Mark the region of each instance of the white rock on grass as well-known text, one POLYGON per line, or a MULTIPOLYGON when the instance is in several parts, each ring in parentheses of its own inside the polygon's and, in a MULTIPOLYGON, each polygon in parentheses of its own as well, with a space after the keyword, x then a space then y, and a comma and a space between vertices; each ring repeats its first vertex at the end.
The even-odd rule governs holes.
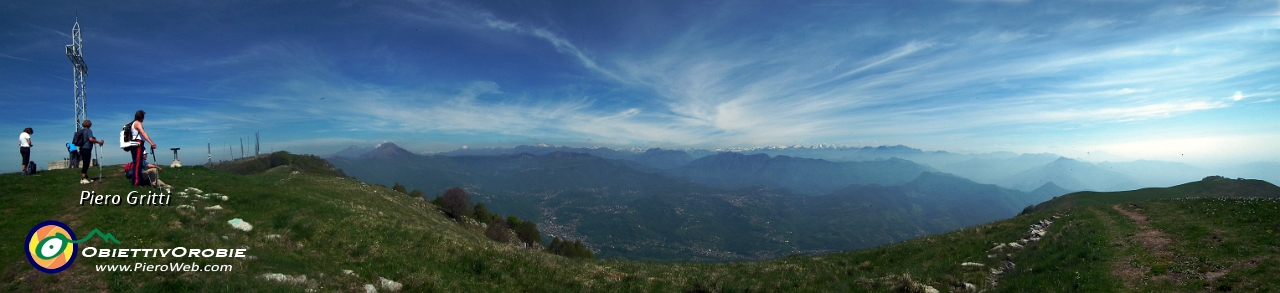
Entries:
POLYGON ((920 286, 923 288, 924 292, 929 293, 940 293, 939 290, 936 289, 930 286, 921 284, 920 286))
POLYGON ((193 187, 189 187, 184 190, 184 191, 190 193, 196 194, 200 194, 204 192, 203 191, 197 188, 193 187))
POLYGON ((966 291, 975 292, 977 291, 977 289, 976 285, 969 283, 965 282, 967 283, 963 283, 964 287, 966 291))
POLYGON ((228 197, 226 196, 221 196, 218 198, 225 202, 226 201, 228 200, 228 197))
POLYGON ((397 292, 402 288, 402 284, 385 278, 380 277, 380 284, 382 288, 387 290, 390 292, 397 292))
POLYGON ((289 279, 290 277, 286 275, 279 273, 265 273, 260 276, 260 277, 267 280, 272 281, 282 282, 289 279))
POLYGON ((261 274, 261 278, 271 281, 279 282, 288 284, 292 284, 296 285, 305 283, 307 281, 307 277, 304 275, 295 276, 291 276, 279 273, 267 273, 262 275, 261 274))
POLYGON ((1017 243, 1011 243, 1013 242, 1009 243, 1008 242, 1008 246, 1014 248, 1023 248, 1023 246, 1017 243))
POLYGON ((217 205, 213 206, 205 207, 206 210, 221 210, 223 209, 220 205, 217 205))
POLYGON ((363 287, 366 293, 376 293, 378 292, 374 285, 370 284, 365 284, 363 287))
POLYGON ((353 276, 357 276, 356 275, 353 270, 344 269, 342 272, 347 275, 353 276))
POLYGON ((239 218, 234 219, 227 221, 233 228, 248 232, 253 229, 252 225, 239 218))
POLYGON ((175 208, 180 209, 190 209, 194 210, 195 209, 194 206, 188 205, 180 205, 175 208))
POLYGON ((984 264, 971 262, 965 262, 960 265, 967 267, 981 267, 985 266, 984 264))
POLYGON ((270 234, 265 236, 265 239, 271 240, 280 238, 281 236, 278 234, 270 234))

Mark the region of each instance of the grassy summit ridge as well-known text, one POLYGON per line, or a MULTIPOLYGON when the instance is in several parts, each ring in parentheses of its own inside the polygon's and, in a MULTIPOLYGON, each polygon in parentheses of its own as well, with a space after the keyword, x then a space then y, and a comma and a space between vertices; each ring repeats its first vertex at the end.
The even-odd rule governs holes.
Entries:
POLYGON ((1255 197, 1272 198, 1280 198, 1280 188, 1266 181, 1249 179, 1230 179, 1218 176, 1209 176, 1200 181, 1186 183, 1166 188, 1146 188, 1128 191, 1114 192, 1098 192, 1086 191, 1067 194, 1036 205, 1033 209, 1037 211, 1069 208, 1096 205, 1106 205, 1163 199, 1212 197, 1233 198, 1255 197))
POLYGON ((334 176, 298 171, 290 164, 243 176, 196 166, 164 170, 163 179, 177 188, 195 187, 228 196, 228 201, 175 197, 169 207, 76 205, 80 189, 122 195, 132 190, 115 171, 95 184, 78 185, 75 170, 48 171, 32 177, 0 173, 0 201, 5 203, 0 221, 1 291, 29 292, 124 291, 160 292, 183 291, 241 292, 252 291, 357 291, 384 278, 402 283, 406 292, 743 292, 812 292, 882 291, 924 292, 927 286, 944 292, 964 290, 965 283, 990 292, 1111 291, 1186 291, 1217 290, 1274 291, 1280 289, 1280 245, 1273 233, 1280 230, 1280 201, 1255 199, 1206 199, 1172 200, 1138 203, 1136 207, 1099 205, 1035 213, 951 232, 864 250, 813 256, 793 256, 768 261, 731 263, 656 263, 571 259, 487 240, 480 229, 451 222, 427 203, 383 187, 334 176), (61 220, 80 233, 96 228, 114 235, 124 243, 115 246, 93 239, 84 245, 127 248, 249 248, 247 259, 194 259, 197 264, 234 264, 231 272, 95 272, 95 264, 189 262, 193 259, 137 258, 78 258, 70 269, 52 276, 36 271, 24 260, 24 235, 34 224, 49 219, 61 220), (992 252, 993 243, 1009 243, 1026 236, 1029 225, 1048 218, 1054 222, 1043 239, 1021 249, 992 252), (1163 230, 1164 246, 1148 247, 1140 236, 1145 228, 1163 230), (294 285, 261 278, 268 272, 308 278, 294 285), (237 217, 255 226, 251 232, 235 230, 226 222, 237 217), (1016 265, 996 276, 991 270, 1007 261, 1016 265), (1125 213, 1143 213, 1147 222, 1136 222, 1125 213), (981 263, 983 267, 960 266, 965 262, 981 263), (193 205, 195 210, 177 209, 176 205, 193 205), (218 204, 223 210, 205 209, 218 204))

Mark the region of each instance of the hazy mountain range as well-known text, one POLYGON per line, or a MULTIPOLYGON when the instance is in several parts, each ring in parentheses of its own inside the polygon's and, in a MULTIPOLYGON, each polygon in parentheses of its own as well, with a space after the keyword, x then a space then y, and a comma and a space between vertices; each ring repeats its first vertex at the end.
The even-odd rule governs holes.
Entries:
POLYGON ((712 260, 765 259, 798 252, 828 252, 871 247, 1010 217, 1028 206, 1068 192, 1051 184, 1031 193, 975 182, 903 159, 839 162, 816 159, 727 152, 704 156, 674 168, 656 168, 651 166, 671 166, 689 156, 684 151, 648 150, 637 152, 595 151, 648 162, 606 158, 587 153, 555 151, 539 154, 417 155, 386 142, 353 158, 337 156, 328 159, 346 173, 363 181, 387 185, 398 183, 434 196, 448 187, 460 186, 472 193, 474 201, 485 203, 491 211, 534 220, 546 235, 586 239, 601 257, 661 260, 712 260))
MULTIPOLYGON (((1013 216, 1024 208, 1070 192, 1126 190, 1194 181, 1212 174, 1188 164, 1154 161, 1092 163, 1051 154, 988 153, 975 155, 923 151, 903 146, 851 148, 765 148, 728 151, 695 150, 580 148, 548 146, 520 146, 512 148, 465 149, 428 155, 416 154, 388 142, 371 147, 353 146, 328 158, 347 174, 364 181, 388 186, 398 183, 433 197, 449 187, 461 186, 492 211, 535 221, 547 236, 584 238, 601 257, 658 260, 712 260, 765 259, 797 252, 823 252, 864 248, 957 229, 1013 216)), ((1274 163, 1249 164, 1255 178, 1275 180, 1274 163)))
POLYGON ((766 154, 772 157, 783 156, 798 158, 820 159, 833 162, 853 162, 898 159, 907 160, 934 170, 957 175, 980 183, 995 184, 1003 187, 1029 191, 1051 181, 1070 190, 1118 191, 1144 187, 1165 187, 1196 180, 1212 175, 1261 179, 1280 183, 1280 162, 1257 162, 1221 168, 1204 168, 1178 162, 1143 160, 1123 162, 1091 162, 1071 158, 1067 161, 1057 162, 1063 156, 1049 153, 1027 154, 1004 152, 965 154, 942 151, 925 151, 901 145, 870 147, 812 146, 769 147, 709 150, 705 149, 688 149, 676 150, 632 148, 628 149, 614 149, 598 147, 584 148, 540 145, 534 146, 523 145, 511 148, 462 149, 435 154, 445 156, 511 154, 526 153, 538 155, 557 151, 585 153, 604 158, 628 160, 650 167, 661 169, 673 169, 699 158, 725 152, 739 153, 745 155, 766 154), (1092 175, 1100 173, 1120 176, 1114 177, 1092 175))
POLYGON ((765 186, 777 188, 785 188, 805 194, 814 195, 826 194, 851 185, 879 184, 884 185, 898 185, 913 180, 925 172, 938 172, 934 169, 910 161, 894 158, 883 160, 848 162, 834 162, 825 160, 784 156, 771 157, 766 154, 745 155, 733 152, 726 152, 700 158, 680 167, 672 169, 669 172, 708 186, 731 189, 755 186, 765 186))

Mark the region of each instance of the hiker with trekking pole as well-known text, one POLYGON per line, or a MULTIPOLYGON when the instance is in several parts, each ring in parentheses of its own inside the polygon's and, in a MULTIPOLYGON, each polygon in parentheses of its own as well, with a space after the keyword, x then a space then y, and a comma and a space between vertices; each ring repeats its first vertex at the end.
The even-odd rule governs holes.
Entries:
MULTIPOLYGON (((87 177, 87 172, 90 164, 94 161, 90 159, 92 152, 93 144, 103 145, 105 141, 96 138, 91 130, 92 124, 90 120, 86 119, 81 123, 82 129, 76 132, 71 143, 75 145, 78 151, 79 163, 80 166, 71 166, 71 168, 80 167, 82 178, 80 181, 81 184, 87 184, 91 182, 87 177)), ((99 173, 99 178, 102 176, 99 173)))
POLYGON ((143 171, 145 167, 139 168, 146 159, 146 150, 142 142, 144 140, 151 145, 152 153, 157 146, 148 135, 143 127, 143 123, 146 113, 142 110, 138 110, 135 114, 134 120, 128 124, 125 125, 121 135, 121 146, 124 150, 129 152, 134 168, 126 171, 133 173, 131 184, 136 185, 150 184, 141 180, 143 171))

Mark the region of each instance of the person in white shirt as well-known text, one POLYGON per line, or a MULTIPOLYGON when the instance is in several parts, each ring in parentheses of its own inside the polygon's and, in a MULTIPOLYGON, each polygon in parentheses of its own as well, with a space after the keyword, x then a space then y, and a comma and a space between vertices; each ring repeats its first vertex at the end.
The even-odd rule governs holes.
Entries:
MULTIPOLYGON (((135 114, 135 119, 128 126, 131 130, 132 137, 128 139, 138 143, 137 147, 126 148, 130 153, 134 166, 142 166, 145 156, 145 150, 144 145, 140 143, 144 140, 150 144, 153 150, 158 147, 150 137, 143 127, 143 123, 146 113, 142 110, 138 110, 135 114)), ((140 185, 143 168, 135 168, 135 173, 133 185, 140 185)))
POLYGON ((19 138, 20 148, 20 153, 22 157, 22 172, 26 172, 27 165, 29 164, 30 156, 30 149, 32 145, 30 138, 30 135, 33 134, 33 129, 29 127, 24 129, 19 138))

